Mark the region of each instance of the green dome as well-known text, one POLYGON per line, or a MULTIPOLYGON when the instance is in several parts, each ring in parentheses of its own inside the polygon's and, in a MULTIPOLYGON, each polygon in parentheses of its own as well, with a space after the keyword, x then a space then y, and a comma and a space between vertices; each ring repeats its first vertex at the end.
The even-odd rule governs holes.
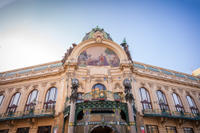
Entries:
POLYGON ((83 39, 82 41, 88 40, 89 39, 94 38, 94 34, 98 31, 102 33, 104 39, 107 39, 112 41, 112 39, 108 33, 104 31, 103 27, 102 29, 97 26, 96 28, 93 28, 90 32, 86 33, 86 34, 83 39))

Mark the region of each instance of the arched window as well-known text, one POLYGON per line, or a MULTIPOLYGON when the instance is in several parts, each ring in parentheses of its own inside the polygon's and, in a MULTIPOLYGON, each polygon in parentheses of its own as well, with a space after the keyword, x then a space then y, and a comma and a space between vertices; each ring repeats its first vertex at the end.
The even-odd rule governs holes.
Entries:
POLYGON ((57 95, 57 88, 53 87, 49 89, 46 95, 44 106, 45 109, 54 109, 55 107, 57 95))
POLYGON ((192 97, 188 96, 186 96, 188 103, 190 107, 191 111, 193 114, 197 114, 199 112, 197 107, 192 97))
POLYGON ((4 99, 4 95, 2 93, 0 96, 0 108, 1 106, 1 105, 4 99))
POLYGON ((169 111, 169 109, 167 101, 165 96, 163 92, 159 90, 158 89, 157 94, 158 100, 160 108, 162 111, 169 111))
POLYGON ((38 91, 39 90, 34 90, 29 94, 27 102, 25 106, 25 111, 30 111, 28 110, 33 109, 36 104, 37 97, 38 91))
POLYGON ((102 84, 98 83, 99 84, 95 84, 92 88, 92 99, 95 100, 105 100, 106 96, 105 89, 106 91, 106 87, 102 84))
POLYGON ((152 107, 150 97, 148 91, 144 88, 140 88, 140 90, 141 102, 144 110, 147 109, 152 109, 152 107))
POLYGON ((94 90, 106 90, 106 88, 103 84, 97 83, 99 84, 95 84, 92 88, 94 90))
POLYGON ((174 100, 175 106, 177 111, 182 112, 184 112, 184 109, 181 101, 179 96, 175 93, 172 94, 174 100))
POLYGON ((12 97, 9 105, 7 109, 7 112, 10 112, 8 113, 13 112, 13 114, 16 110, 18 106, 18 104, 20 97, 21 94, 18 92, 16 93, 12 96, 12 97))

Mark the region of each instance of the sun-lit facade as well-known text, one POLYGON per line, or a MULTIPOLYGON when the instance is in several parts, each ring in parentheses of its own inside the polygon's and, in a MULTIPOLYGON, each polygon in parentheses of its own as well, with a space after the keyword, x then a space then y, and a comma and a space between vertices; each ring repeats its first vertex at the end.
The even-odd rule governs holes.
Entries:
POLYGON ((0 73, 0 133, 200 133, 200 78, 195 76, 133 61, 127 44, 125 40, 120 44, 115 43, 112 39, 109 34, 102 29, 97 27, 85 35, 81 43, 72 45, 67 51, 61 61, 53 62, 0 73))

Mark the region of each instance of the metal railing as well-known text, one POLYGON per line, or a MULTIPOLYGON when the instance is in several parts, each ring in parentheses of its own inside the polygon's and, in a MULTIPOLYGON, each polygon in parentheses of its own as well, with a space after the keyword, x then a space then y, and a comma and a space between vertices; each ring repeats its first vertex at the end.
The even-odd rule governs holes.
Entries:
POLYGON ((55 113, 55 109, 51 108, 53 109, 32 109, 28 111, 24 111, 8 112, 0 114, 0 121, 8 120, 19 119, 33 118, 36 117, 53 117, 55 113))
POLYGON ((147 109, 143 110, 144 117, 145 116, 161 117, 176 118, 184 119, 195 120, 200 120, 200 114, 197 114, 186 112, 179 111, 181 112, 176 111, 162 110, 159 109, 155 110, 150 109, 147 109))
POLYGON ((89 92, 82 95, 80 99, 84 101, 88 101, 101 100, 117 101, 123 102, 124 100, 125 102, 124 94, 121 92, 115 92, 104 90, 95 90, 90 92, 89 92))

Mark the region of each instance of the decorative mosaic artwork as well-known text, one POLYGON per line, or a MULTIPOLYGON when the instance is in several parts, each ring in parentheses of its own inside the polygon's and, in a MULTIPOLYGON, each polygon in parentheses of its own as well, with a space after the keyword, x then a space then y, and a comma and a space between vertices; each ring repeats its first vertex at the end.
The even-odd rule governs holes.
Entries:
POLYGON ((96 47, 91 47, 85 50, 79 55, 78 60, 78 65, 81 66, 85 67, 86 66, 105 66, 118 67, 120 62, 119 58, 116 54, 115 52, 110 49, 105 47, 95 46, 96 47))

